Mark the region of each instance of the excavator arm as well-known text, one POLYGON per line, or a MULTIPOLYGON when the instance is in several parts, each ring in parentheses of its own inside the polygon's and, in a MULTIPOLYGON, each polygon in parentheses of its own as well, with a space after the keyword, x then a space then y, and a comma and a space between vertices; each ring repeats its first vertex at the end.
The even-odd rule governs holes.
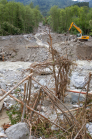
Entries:
POLYGON ((69 31, 72 27, 73 25, 80 33, 81 34, 82 34, 82 30, 78 27, 72 22, 69 29, 69 31))

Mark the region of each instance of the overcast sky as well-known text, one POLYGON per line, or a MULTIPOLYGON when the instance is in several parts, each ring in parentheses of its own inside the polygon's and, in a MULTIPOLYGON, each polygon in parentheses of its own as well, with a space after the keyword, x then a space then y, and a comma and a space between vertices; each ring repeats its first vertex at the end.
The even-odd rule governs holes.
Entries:
POLYGON ((71 1, 75 1, 84 2, 82 1, 86 2, 89 2, 91 0, 73 0, 71 1))

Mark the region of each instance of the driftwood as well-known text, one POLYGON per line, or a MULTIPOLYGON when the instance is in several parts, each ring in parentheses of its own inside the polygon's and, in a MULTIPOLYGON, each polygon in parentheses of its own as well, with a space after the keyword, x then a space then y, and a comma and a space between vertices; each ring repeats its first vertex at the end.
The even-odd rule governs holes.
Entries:
MULTIPOLYGON (((92 104, 87 104, 88 95, 90 79, 91 79, 91 75, 90 73, 89 80, 89 81, 85 84, 80 92, 71 90, 67 90, 68 76, 70 72, 70 67, 72 64, 72 63, 68 58, 66 54, 66 58, 62 57, 61 58, 59 54, 52 46, 52 38, 50 34, 49 33, 50 42, 48 42, 49 44, 49 50, 52 56, 52 59, 48 61, 41 63, 32 64, 29 70, 30 70, 31 74, 30 74, 16 85, 9 91, 7 92, 2 89, 1 89, 5 94, 0 100, 1 101, 2 100, 8 95, 21 104, 22 108, 22 114, 21 121, 27 121, 28 125, 29 123, 30 131, 30 137, 31 135, 31 129, 35 134, 37 133, 32 130, 38 131, 42 131, 41 130, 39 130, 44 128, 41 126, 43 126, 46 131, 49 130, 51 130, 51 126, 53 125, 59 128, 60 138, 64 137, 65 138, 72 138, 76 139, 83 135, 84 139, 88 139, 86 135, 86 130, 85 126, 86 122, 87 106, 91 106, 92 108, 92 104), (65 92, 66 90, 71 92, 78 93, 86 94, 86 99, 83 107, 81 107, 69 110, 64 104, 63 101, 64 103, 65 92), (46 67, 52 68, 51 69, 54 76, 54 85, 55 89, 54 92, 46 86, 41 85, 36 79, 32 77, 33 73, 39 73, 39 74, 43 72, 46 67), (46 104, 49 100, 51 105, 52 111, 50 112, 55 112, 56 116, 53 122, 52 120, 50 120, 48 115, 48 119, 46 116, 42 115, 40 111, 41 109, 38 111, 36 110, 39 103, 40 101, 40 108, 44 101, 42 100, 47 97, 46 104), (10 93, 25 81, 27 80, 27 83, 24 84, 24 93, 22 93, 22 97, 19 99, 11 95, 10 93), (32 94, 32 90, 34 86, 32 81, 36 82, 40 87, 37 94, 33 97, 32 94), (85 86, 86 85, 87 85, 87 92, 84 92, 82 91, 85 86), (60 111, 60 113, 57 112, 57 107, 60 111), (25 120, 24 116, 26 112, 26 118, 25 120), (63 114, 63 119, 60 117, 58 116, 62 116, 63 114), (40 124, 43 124, 41 125, 39 129, 39 124, 40 124), (62 99, 62 101, 59 100, 62 99), (53 104, 53 109, 52 107, 53 104), (33 125, 33 130, 32 128, 33 125), (77 109, 77 113, 76 111, 77 109), (61 132, 62 130, 62 134, 61 132)), ((53 137, 56 137, 57 139, 57 135, 53 137)))
POLYGON ((26 96, 25 98, 26 94, 26 82, 24 85, 24 97, 23 101, 24 101, 23 111, 21 119, 21 123, 22 122, 24 121, 24 117, 26 109, 26 96))
MULTIPOLYGON (((62 127, 53 122, 38 112, 32 108, 30 108, 27 104, 26 107, 27 108, 32 111, 38 115, 42 117, 51 123, 55 125, 61 129, 62 131, 68 133, 67 130, 66 130, 62 127)), ((20 103, 24 106, 24 103, 10 94, 8 95, 13 98, 15 100, 20 103)), ((3 92, 6 93, 7 93, 7 92, 2 89, 3 92)))
MULTIPOLYGON (((41 94, 41 88, 40 90, 34 103, 33 108, 35 111, 40 100, 41 94)), ((30 115, 30 121, 34 113, 33 110, 30 115)))
POLYGON ((74 138, 75 139, 76 139, 81 131, 82 129, 83 131, 83 129, 86 124, 87 123, 84 123, 81 128, 78 132, 74 138))
POLYGON ((88 96, 89 87, 91 78, 91 74, 89 72, 89 78, 87 88, 86 97, 85 104, 85 108, 86 108, 88 96))
POLYGON ((21 84, 26 80, 34 74, 32 73, 30 74, 25 78, 16 85, 9 91, 4 95, 3 96, 0 100, 1 101, 8 95, 21 84))
MULTIPOLYGON (((65 107, 66 110, 67 108, 67 110, 70 114, 72 118, 71 117, 72 120, 75 119, 71 112, 70 112, 66 106, 61 102, 63 101, 61 101, 55 96, 53 92, 49 90, 47 87, 45 87, 38 82, 32 77, 33 80, 40 85, 45 92, 50 96, 51 95, 60 103, 65 107), (46 90, 48 89, 49 92, 49 94, 46 90)), ((63 109, 62 111, 61 109, 61 107, 60 110, 64 113, 63 109)))

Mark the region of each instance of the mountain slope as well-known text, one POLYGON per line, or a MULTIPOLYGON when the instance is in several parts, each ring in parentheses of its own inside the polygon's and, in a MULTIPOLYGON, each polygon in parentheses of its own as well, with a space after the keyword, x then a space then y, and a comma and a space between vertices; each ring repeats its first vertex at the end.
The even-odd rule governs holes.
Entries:
MULTIPOLYGON (((89 2, 89 7, 92 7, 92 0, 76 0, 78 1, 72 0, 15 0, 15 2, 20 2, 26 5, 27 4, 31 4, 29 3, 33 2, 34 6, 39 5, 40 10, 41 12, 44 16, 48 14, 46 13, 50 10, 51 6, 56 5, 60 8, 64 8, 68 6, 72 5, 79 2, 89 2)), ((7 1, 11 1, 13 0, 9 0, 7 1)))
MULTIPOLYGON (((31 4, 29 3, 33 2, 34 6, 39 5, 39 7, 43 15, 46 15, 49 10, 50 10, 51 6, 56 5, 61 8, 65 8, 66 7, 74 4, 75 3, 77 2, 70 0, 15 0, 15 2, 20 2, 24 4, 31 4)), ((12 0, 7 0, 10 1, 12 0)))
POLYGON ((92 0, 76 0, 79 2, 89 2, 89 7, 92 7, 92 0))
POLYGON ((52 6, 56 5, 60 8, 64 8, 68 6, 73 5, 75 3, 77 3, 71 0, 33 0, 31 1, 35 4, 33 5, 39 5, 40 9, 44 16, 47 12, 48 11, 49 11, 51 7, 52 6))

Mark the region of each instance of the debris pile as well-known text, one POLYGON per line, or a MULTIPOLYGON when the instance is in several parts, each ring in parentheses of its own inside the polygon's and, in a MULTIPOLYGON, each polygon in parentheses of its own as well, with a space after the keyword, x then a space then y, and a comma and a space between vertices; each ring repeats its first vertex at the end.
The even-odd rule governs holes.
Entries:
MULTIPOLYGON (((1 91, 5 93, 0 99, 0 103, 7 96, 9 96, 15 100, 16 101, 16 105, 12 106, 10 110, 8 112, 9 117, 11 121, 11 124, 17 124, 15 123, 26 122, 29 127, 30 134, 29 132, 28 131, 27 136, 29 133, 31 138, 31 136, 38 138, 42 137, 41 138, 45 139, 46 138, 51 139, 55 138, 57 139, 61 138, 68 139, 72 138, 75 139, 90 139, 91 137, 88 133, 86 128, 86 124, 91 121, 91 117, 92 113, 91 113, 90 109, 92 109, 92 104, 88 93, 92 74, 89 74, 89 78, 85 85, 82 88, 81 93, 83 89, 86 85, 86 97, 80 108, 80 101, 78 104, 79 107, 74 109, 69 110, 66 106, 64 102, 64 98, 66 97, 65 93, 67 89, 67 85, 69 81, 69 75, 71 72, 71 68, 72 62, 68 59, 66 54, 64 57, 60 57, 59 53, 52 47, 52 39, 49 33, 50 42, 49 40, 48 44, 49 42, 49 50, 52 56, 50 60, 43 63, 35 63, 31 65, 29 69, 27 69, 27 71, 29 70, 30 74, 17 84, 11 89, 7 92, 5 90, 1 89, 1 91), (53 88, 49 88, 48 86, 44 85, 43 85, 34 78, 39 74, 42 75, 52 74, 51 75, 54 80, 53 84, 53 88), (23 91, 19 90, 17 91, 16 89, 23 84, 24 88, 23 91), (38 87, 34 93, 35 84, 36 83, 38 87), (15 96, 11 94, 16 94, 16 96, 15 96)), ((12 126, 6 130, 6 136, 12 139, 8 134, 12 126)))

